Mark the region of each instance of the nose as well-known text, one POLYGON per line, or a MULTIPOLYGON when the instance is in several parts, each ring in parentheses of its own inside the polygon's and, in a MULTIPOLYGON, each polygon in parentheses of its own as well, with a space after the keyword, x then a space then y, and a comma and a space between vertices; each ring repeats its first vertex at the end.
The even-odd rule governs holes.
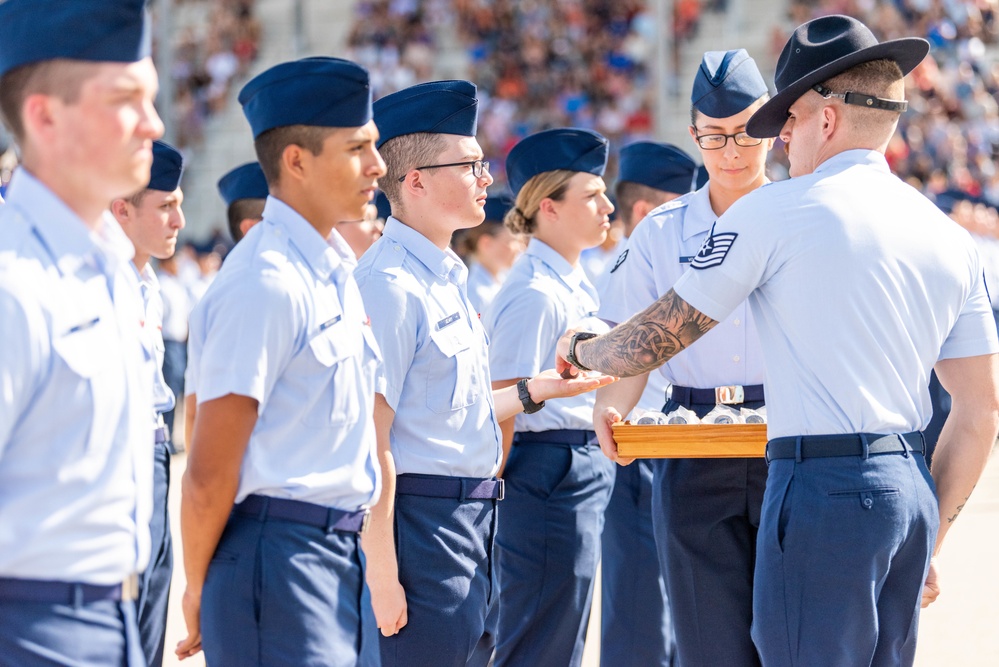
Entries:
POLYGON ((387 172, 387 167, 380 153, 372 146, 373 158, 372 165, 373 169, 369 173, 379 178, 383 177, 387 172))
POLYGON ((152 139, 157 139, 163 136, 165 129, 165 125, 156 110, 151 98, 144 101, 142 106, 141 115, 139 123, 139 132, 145 137, 152 139))
POLYGON ((786 144, 788 144, 790 140, 792 122, 792 118, 788 118, 781 129, 779 134, 779 138, 786 144))
POLYGON ((727 137, 727 138, 723 153, 726 158, 731 159, 738 157, 739 153, 738 149, 738 145, 736 144, 734 136, 727 137))
POLYGON ((180 206, 176 206, 173 218, 171 221, 171 226, 174 228, 179 230, 184 228, 186 225, 186 218, 180 206))
POLYGON ((480 179, 481 180, 485 181, 485 185, 488 187, 489 185, 493 184, 494 180, 487 166, 483 163, 482 175, 480 179))
POLYGON ((609 215, 614 212, 615 208, 614 204, 609 199, 606 194, 601 194, 601 198, 603 206, 604 215, 609 215))

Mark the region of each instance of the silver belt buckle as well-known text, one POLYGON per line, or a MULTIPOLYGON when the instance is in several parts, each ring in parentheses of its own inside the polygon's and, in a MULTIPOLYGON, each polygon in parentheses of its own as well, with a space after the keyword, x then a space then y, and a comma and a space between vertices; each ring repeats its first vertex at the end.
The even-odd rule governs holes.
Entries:
POLYGON ((743 386, 736 385, 715 387, 715 396, 717 404, 729 405, 745 403, 745 396, 743 386))
POLYGON ((138 574, 132 572, 121 584, 121 601, 133 601, 137 599, 139 590, 139 579, 138 574))
POLYGON ((367 532, 369 528, 371 513, 370 509, 365 509, 364 514, 362 520, 362 524, 359 533, 363 534, 367 532))
POLYGON ((497 479, 499 483, 499 492, 497 500, 500 501, 504 500, 505 496, 505 480, 501 478, 497 479))

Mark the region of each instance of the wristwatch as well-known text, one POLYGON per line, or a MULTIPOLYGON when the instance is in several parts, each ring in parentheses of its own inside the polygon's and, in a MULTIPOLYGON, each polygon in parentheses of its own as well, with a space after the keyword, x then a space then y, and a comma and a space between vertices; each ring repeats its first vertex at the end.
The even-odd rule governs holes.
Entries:
POLYGON ((529 378, 522 378, 517 383, 517 388, 519 397, 523 405, 525 414, 532 414, 537 412, 545 406, 545 401, 538 403, 534 402, 530 394, 527 384, 529 378))
POLYGON ((572 365, 583 371, 590 371, 591 369, 583 365, 578 359, 575 352, 577 343, 582 340, 586 340, 597 337, 598 334, 589 332, 576 332, 571 336, 566 359, 572 365))

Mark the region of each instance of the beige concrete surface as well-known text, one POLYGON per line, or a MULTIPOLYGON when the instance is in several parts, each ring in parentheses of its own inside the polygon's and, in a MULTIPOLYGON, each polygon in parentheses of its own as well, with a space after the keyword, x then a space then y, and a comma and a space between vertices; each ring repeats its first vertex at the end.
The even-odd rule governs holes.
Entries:
MULTIPOLYGON (((916 667, 993 667, 999 664, 999 548, 999 454, 994 452, 987 469, 974 494, 951 531, 940 558, 943 589, 939 600, 922 614, 916 667)), ((196 667, 205 665, 202 654, 180 663, 172 656, 172 648, 185 636, 180 603, 184 583, 181 556, 179 522, 180 477, 186 464, 186 456, 174 457, 171 496, 171 508, 176 562, 167 635, 167 667, 181 664, 196 667)), ((595 602, 582 667, 597 667, 599 663, 599 607, 600 589, 594 595, 595 602)))

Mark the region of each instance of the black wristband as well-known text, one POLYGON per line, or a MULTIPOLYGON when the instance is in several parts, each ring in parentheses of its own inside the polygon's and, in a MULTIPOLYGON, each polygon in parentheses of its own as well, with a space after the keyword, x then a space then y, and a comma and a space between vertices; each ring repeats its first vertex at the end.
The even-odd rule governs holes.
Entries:
POLYGON ((537 412, 545 406, 545 401, 538 403, 534 402, 530 394, 527 384, 529 378, 523 378, 517 382, 517 388, 518 394, 523 406, 525 414, 532 414, 537 412))
POLYGON ((576 355, 576 346, 579 341, 586 340, 597 337, 598 334, 589 332, 576 332, 571 336, 566 359, 572 365, 583 371, 588 371, 593 370, 581 364, 576 355))

